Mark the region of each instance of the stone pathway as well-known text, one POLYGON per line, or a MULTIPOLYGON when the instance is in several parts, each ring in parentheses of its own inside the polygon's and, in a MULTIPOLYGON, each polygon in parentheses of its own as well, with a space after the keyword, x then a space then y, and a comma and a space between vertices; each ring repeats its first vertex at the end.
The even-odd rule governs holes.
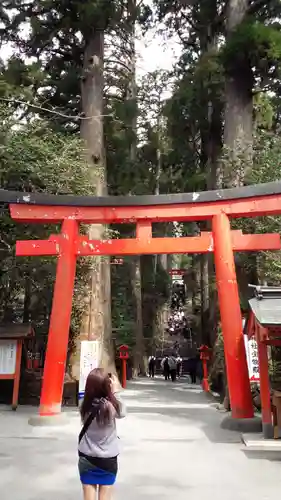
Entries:
MULTIPOLYGON (((217 411, 213 402, 204 395, 199 386, 192 386, 182 381, 175 384, 165 382, 159 378, 154 380, 142 380, 130 384, 124 395, 130 415, 118 424, 122 453, 120 459, 120 472, 115 493, 115 500, 167 499, 188 500, 214 499, 223 500, 249 500, 253 498, 260 500, 276 500, 281 493, 280 452, 260 453, 245 450, 239 434, 220 429, 220 422, 224 415, 217 411)), ((78 412, 68 411, 66 426, 54 428, 35 428, 28 425, 27 421, 33 409, 23 408, 16 413, 0 410, 0 470, 1 500, 77 500, 82 498, 76 466, 76 443, 80 426, 78 412)))

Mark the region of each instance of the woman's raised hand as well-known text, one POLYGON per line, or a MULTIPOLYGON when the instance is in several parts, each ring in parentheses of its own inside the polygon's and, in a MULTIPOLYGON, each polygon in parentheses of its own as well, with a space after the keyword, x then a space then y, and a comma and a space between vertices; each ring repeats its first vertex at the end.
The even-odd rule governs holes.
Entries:
POLYGON ((118 392, 121 390, 121 385, 117 376, 113 374, 111 376, 111 385, 112 391, 113 393, 118 392))

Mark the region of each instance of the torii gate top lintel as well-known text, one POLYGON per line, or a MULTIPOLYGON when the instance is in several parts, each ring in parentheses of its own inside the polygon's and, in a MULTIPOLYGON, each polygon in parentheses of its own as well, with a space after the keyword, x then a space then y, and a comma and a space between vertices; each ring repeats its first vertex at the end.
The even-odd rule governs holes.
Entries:
POLYGON ((9 203, 12 219, 30 222, 58 222, 65 219, 72 218, 80 222, 112 223, 117 222, 134 222, 140 220, 147 220, 158 222, 193 220, 206 220, 211 218, 215 215, 223 212, 230 217, 256 216, 269 214, 273 215, 281 212, 281 181, 269 183, 222 190, 218 190, 202 192, 139 196, 116 196, 98 197, 63 195, 50 195, 42 193, 27 193, 0 191, 0 203, 9 203))

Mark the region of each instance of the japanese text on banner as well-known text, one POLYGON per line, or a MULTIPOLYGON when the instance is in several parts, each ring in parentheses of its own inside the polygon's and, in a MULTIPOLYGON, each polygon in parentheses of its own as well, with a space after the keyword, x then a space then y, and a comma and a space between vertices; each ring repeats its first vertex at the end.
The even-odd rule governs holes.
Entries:
POLYGON ((81 344, 80 368, 79 385, 79 400, 83 398, 84 396, 86 382, 88 375, 93 369, 98 368, 100 362, 101 352, 101 345, 100 341, 82 341, 81 344))

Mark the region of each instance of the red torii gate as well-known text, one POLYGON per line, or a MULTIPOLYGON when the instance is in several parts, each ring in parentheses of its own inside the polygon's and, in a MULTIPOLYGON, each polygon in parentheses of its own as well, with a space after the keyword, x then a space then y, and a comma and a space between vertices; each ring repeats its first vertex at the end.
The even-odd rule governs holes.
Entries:
POLYGON ((231 231, 229 217, 251 217, 263 215, 275 215, 281 213, 281 182, 255 186, 198 193, 152 196, 106 197, 90 197, 56 196, 30 193, 0 192, 0 201, 9 203, 12 218, 21 222, 50 223, 62 223, 61 234, 52 236, 47 241, 18 241, 16 249, 16 255, 58 255, 57 270, 45 363, 40 405, 40 416, 60 414, 66 360, 76 262, 77 257, 85 255, 113 255, 199 253, 214 252, 219 300, 232 414, 233 419, 249 419, 254 417, 242 329, 242 321, 237 284, 233 251, 280 250, 280 235, 274 234, 268 235, 262 234, 244 235, 239 231, 231 231), (202 233, 201 236, 180 238, 152 238, 152 222, 186 221, 212 220, 212 233, 202 233), (136 238, 130 239, 99 241, 90 241, 87 237, 79 235, 79 225, 81 223, 136 223, 136 238))

